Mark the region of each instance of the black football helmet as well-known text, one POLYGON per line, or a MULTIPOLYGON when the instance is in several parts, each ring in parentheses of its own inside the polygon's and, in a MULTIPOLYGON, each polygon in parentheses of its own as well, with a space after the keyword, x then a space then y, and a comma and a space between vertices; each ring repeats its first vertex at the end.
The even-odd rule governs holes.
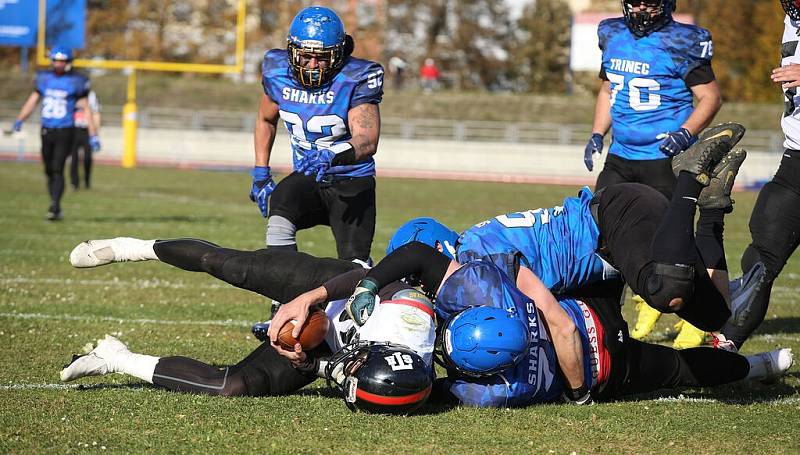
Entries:
POLYGON ((363 342, 348 344, 331 357, 325 371, 329 383, 341 392, 349 409, 371 413, 394 414, 409 414, 416 410, 427 400, 432 388, 432 371, 418 354, 407 347, 386 342, 363 342))
POLYGON ((794 21, 800 21, 800 0, 781 0, 781 3, 786 14, 794 21))
POLYGON ((676 7, 676 0, 621 0, 625 20, 628 27, 633 34, 639 37, 643 37, 658 30, 668 23, 672 20, 672 14, 676 7), (650 7, 650 11, 633 11, 634 8, 640 5, 650 7))

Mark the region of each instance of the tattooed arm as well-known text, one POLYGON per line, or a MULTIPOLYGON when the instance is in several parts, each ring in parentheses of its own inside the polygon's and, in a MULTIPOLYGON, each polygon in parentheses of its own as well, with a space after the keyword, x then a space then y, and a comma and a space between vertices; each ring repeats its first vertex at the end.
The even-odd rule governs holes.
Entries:
POLYGON ((378 104, 365 103, 357 106, 349 110, 348 115, 348 120, 351 131, 352 138, 349 142, 352 146, 355 152, 355 161, 360 161, 368 158, 376 154, 380 131, 380 114, 378 104))

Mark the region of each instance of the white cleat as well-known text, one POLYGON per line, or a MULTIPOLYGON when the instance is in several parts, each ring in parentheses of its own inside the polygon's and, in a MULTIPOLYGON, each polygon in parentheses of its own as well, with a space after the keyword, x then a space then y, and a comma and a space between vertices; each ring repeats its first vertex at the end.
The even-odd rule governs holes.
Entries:
POLYGON ((782 376, 792 367, 794 360, 791 348, 784 348, 766 352, 764 352, 750 356, 748 356, 748 360, 751 364, 751 369, 756 369, 757 373, 752 379, 757 379, 763 382, 773 382, 782 376), (753 364, 757 362, 761 365, 756 366, 753 364))
POLYGON ((143 240, 126 237, 118 237, 111 239, 89 240, 82 242, 73 249, 70 254, 70 262, 73 267, 80 268, 90 268, 105 265, 113 262, 142 261, 156 258, 153 248, 154 240, 143 240))
POLYGON ((94 376, 108 374, 112 369, 109 365, 110 361, 120 354, 129 352, 127 347, 123 342, 112 336, 106 335, 104 339, 98 340, 97 346, 87 354, 73 357, 72 361, 61 370, 60 375, 61 381, 66 382, 88 376, 94 376))

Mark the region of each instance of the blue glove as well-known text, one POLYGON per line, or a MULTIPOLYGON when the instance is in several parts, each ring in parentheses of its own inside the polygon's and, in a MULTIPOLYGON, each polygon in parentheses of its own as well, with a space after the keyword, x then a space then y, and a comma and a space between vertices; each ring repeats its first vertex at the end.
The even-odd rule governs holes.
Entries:
POLYGON ((255 166, 252 172, 253 182, 249 197, 250 197, 251 201, 256 202, 261 212, 262 216, 266 218, 268 214, 268 200, 270 195, 274 190, 276 185, 271 176, 270 167, 255 166))
POLYGON ((93 135, 89 137, 89 142, 90 148, 93 153, 99 152, 101 149, 101 144, 99 139, 97 135, 93 135))
POLYGON ((12 131, 17 132, 21 131, 23 121, 18 119, 16 120, 15 120, 13 125, 12 127, 12 131))
POLYGON ((320 181, 325 173, 330 169, 332 161, 336 154, 332 151, 327 149, 321 149, 319 150, 312 150, 305 154, 301 163, 302 172, 307 176, 315 175, 316 181, 320 181))
POLYGON ((598 133, 593 133, 585 148, 584 155, 584 162, 588 170, 591 171, 593 170, 593 154, 601 154, 604 146, 603 141, 603 136, 598 133))
POLYGON ((358 284, 353 294, 348 300, 345 306, 345 309, 356 325, 361 326, 364 324, 374 310, 379 289, 376 282, 369 278, 364 278, 358 284))
POLYGON ((665 156, 672 157, 680 153, 688 148, 697 140, 692 135, 687 129, 681 128, 679 130, 658 135, 656 139, 663 139, 663 140, 659 147, 660 150, 665 156))

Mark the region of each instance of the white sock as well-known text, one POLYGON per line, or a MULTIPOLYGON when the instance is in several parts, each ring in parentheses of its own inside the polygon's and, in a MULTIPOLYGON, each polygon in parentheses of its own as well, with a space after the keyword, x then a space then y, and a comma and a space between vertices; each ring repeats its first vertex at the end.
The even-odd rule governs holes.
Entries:
POLYGON ((109 372, 116 372, 128 374, 152 384, 154 369, 160 358, 153 356, 128 352, 120 352, 115 358, 108 361, 109 372))
POLYGON ((793 365, 793 357, 791 349, 780 349, 778 350, 751 355, 746 357, 750 365, 750 370, 747 376, 748 379, 773 379, 779 376, 788 370, 793 365))
POLYGON ((766 362, 764 358, 759 354, 747 356, 745 357, 750 365, 750 369, 747 376, 747 379, 758 379, 762 378, 766 375, 767 369, 766 362))
POLYGON ((159 260, 153 248, 155 240, 144 240, 127 237, 119 237, 112 240, 111 245, 115 255, 115 262, 154 260, 159 260))

